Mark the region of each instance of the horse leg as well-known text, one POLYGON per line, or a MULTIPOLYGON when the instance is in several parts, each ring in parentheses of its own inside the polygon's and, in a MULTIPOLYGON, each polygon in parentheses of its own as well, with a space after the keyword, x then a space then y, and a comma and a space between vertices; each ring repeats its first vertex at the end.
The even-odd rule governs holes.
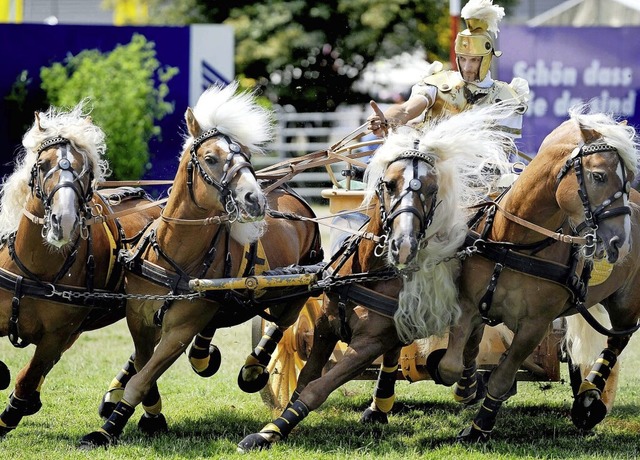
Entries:
POLYGON ((216 330, 215 326, 211 325, 207 325, 204 330, 197 334, 188 352, 188 358, 192 368, 195 373, 204 378, 212 377, 218 371, 221 364, 221 354, 219 348, 211 343, 216 330))
POLYGON ((127 362, 120 371, 113 379, 110 384, 107 391, 103 397, 98 410, 99 415, 104 419, 107 419, 112 413, 116 405, 121 400, 124 393, 124 388, 136 371, 134 364, 135 357, 135 353, 132 353, 127 362))
POLYGON ((2 361, 0 361, 0 391, 5 389, 9 387, 11 376, 10 371, 7 365, 2 361))
POLYGON ((461 377, 453 386, 453 393, 455 401, 466 406, 472 406, 486 397, 486 385, 484 376, 479 373, 477 369, 477 358, 484 330, 483 322, 480 326, 475 328, 468 340, 463 352, 464 366, 461 377))
MULTIPOLYGON (((132 335, 135 345, 135 366, 138 372, 132 376, 125 388, 122 400, 118 402, 113 412, 105 422, 100 430, 85 435, 80 441, 80 448, 91 448, 99 446, 106 446, 116 443, 127 422, 133 414, 136 406, 141 403, 152 403, 144 398, 148 396, 152 399, 157 399, 156 403, 145 407, 145 413, 142 417, 139 424, 140 429, 147 433, 155 433, 166 430, 166 421, 161 412, 161 402, 156 384, 158 378, 173 364, 193 338, 199 329, 193 330, 190 324, 182 328, 173 328, 163 331, 162 337, 154 352, 154 345, 156 341, 156 331, 154 327, 139 327, 135 328, 130 324, 132 335)), ((165 325, 167 320, 168 313, 165 317, 165 325)))
POLYGON ((511 346, 504 354, 502 360, 492 372, 487 383, 487 393, 479 410, 470 426, 460 432, 457 439, 463 442, 484 442, 488 440, 495 425, 499 411, 503 402, 507 400, 513 393, 512 389, 515 381, 517 372, 524 360, 529 356, 544 337, 547 331, 547 327, 541 327, 539 318, 537 323, 533 321, 523 321, 519 326, 519 330, 514 336, 511 346))
POLYGON ((587 376, 582 382, 575 397, 571 412, 571 417, 574 424, 577 428, 584 430, 590 430, 603 420, 607 413, 607 406, 602 396, 608 380, 620 354, 629 342, 631 336, 616 336, 608 338, 607 347, 601 353, 587 376))
POLYGON ((333 368, 320 378, 310 381, 301 392, 298 398, 284 410, 280 416, 267 425, 259 432, 246 436, 238 445, 238 451, 245 452, 269 448, 272 444, 283 439, 313 410, 317 409, 335 389, 359 375, 379 356, 388 351, 389 338, 373 338, 361 336, 352 340, 343 357, 333 368))
POLYGON ((34 414, 41 408, 40 392, 45 376, 60 358, 64 348, 60 338, 51 333, 43 336, 36 348, 33 356, 27 365, 18 373, 14 390, 5 409, 0 415, 0 437, 3 437, 17 426, 23 417, 34 414))
POLYGON ((267 367, 275 350, 287 327, 280 327, 275 324, 271 324, 267 329, 260 341, 255 348, 247 358, 239 373, 237 381, 241 390, 248 393, 254 393, 262 389, 267 384, 269 377, 269 373, 267 367))
POLYGON ((398 346, 383 355, 383 361, 381 364, 371 405, 363 411, 360 422, 365 423, 388 424, 388 412, 392 409, 395 399, 395 386, 398 369, 398 363, 402 346, 398 346))

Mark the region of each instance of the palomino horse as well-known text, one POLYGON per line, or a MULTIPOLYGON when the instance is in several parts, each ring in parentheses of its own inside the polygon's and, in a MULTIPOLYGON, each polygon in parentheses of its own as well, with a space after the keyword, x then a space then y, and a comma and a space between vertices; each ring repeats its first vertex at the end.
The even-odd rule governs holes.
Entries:
MULTIPOLYGON (((108 295, 117 293, 122 285, 123 271, 116 262, 115 251, 124 248, 129 238, 136 238, 159 214, 161 210, 150 201, 138 196, 117 206, 93 190, 96 183, 103 180, 108 167, 103 157, 106 148, 103 131, 83 115, 83 103, 67 113, 52 107, 45 113, 36 113, 36 121, 23 138, 24 152, 15 169, 3 185, 0 216, 0 336, 8 336, 14 346, 19 348, 35 343, 35 351, 29 363, 19 372, 8 404, 0 416, 0 436, 4 436, 18 425, 23 416, 33 414, 41 408, 40 393, 43 380, 65 350, 71 346, 81 332, 108 325, 124 317, 124 304, 108 295), (124 210, 137 204, 142 206, 129 213, 124 210)), ((134 190, 113 190, 111 194, 119 200, 134 190)), ((3 385, 3 389, 9 385, 9 370, 4 366, 3 385)))
MULTIPOLYGON (((201 331, 238 324, 258 314, 270 297, 269 315, 282 331, 294 323, 309 294, 301 296, 273 300, 275 289, 254 298, 240 298, 235 291, 214 292, 211 296, 201 297, 189 291, 188 282, 195 278, 222 278, 246 276, 251 273, 259 274, 267 267, 285 267, 295 264, 308 264, 322 261, 319 231, 311 208, 299 198, 279 188, 265 196, 256 180, 250 158, 271 137, 270 113, 258 105, 250 93, 236 93, 237 83, 223 88, 213 87, 204 92, 194 109, 187 109, 185 118, 188 133, 177 174, 164 212, 136 248, 125 256, 127 294, 138 296, 127 300, 127 321, 135 344, 134 363, 137 373, 126 383, 122 397, 101 429, 82 437, 80 447, 106 446, 115 442, 138 404, 142 402, 145 412, 139 425, 146 433, 167 430, 166 421, 160 411, 160 400, 156 382, 201 331), (270 217, 277 212, 303 217, 296 220, 270 217), (160 327, 162 336, 156 346, 156 333, 160 327)), ((260 356, 255 358, 256 366, 266 358, 260 356)))
MULTIPOLYGON (((434 352, 428 361, 429 372, 436 382, 451 385, 457 382, 456 394, 467 392, 467 399, 484 400, 471 425, 458 434, 459 440, 469 442, 485 441, 490 437, 502 402, 510 396, 518 368, 541 340, 554 318, 582 311, 590 319, 587 309, 599 302, 606 308, 612 325, 607 344, 589 375, 580 387, 572 408, 572 418, 576 427, 588 429, 596 425, 607 413, 601 394, 610 371, 635 330, 640 314, 640 255, 639 194, 629 186, 637 170, 638 156, 636 130, 603 114, 585 114, 581 107, 570 110, 570 118, 549 134, 542 144, 537 155, 498 203, 490 203, 472 228, 465 244, 474 249, 474 256, 464 259, 460 282, 460 306, 463 314, 450 332, 448 349, 434 352), (512 344, 499 365, 492 372, 485 387, 478 377, 475 360, 484 325, 502 322, 514 332, 512 344), (606 262, 613 265, 610 276, 598 285, 587 288, 593 265, 606 262)), ((597 322, 591 320, 592 326, 602 329, 597 322)))
MULTIPOLYGON (((507 167, 505 151, 511 141, 506 134, 491 128, 493 121, 512 113, 507 105, 470 111, 419 131, 404 127, 392 132, 373 157, 366 174, 368 195, 373 208, 368 213, 368 223, 362 233, 350 238, 332 258, 327 282, 328 292, 324 300, 322 314, 315 325, 311 354, 299 376, 297 387, 285 412, 257 433, 248 436, 237 445, 240 451, 266 448, 285 437, 310 411, 319 407, 336 388, 359 375, 378 357, 384 355, 380 379, 388 383, 395 380, 402 345, 415 339, 444 333, 459 316, 459 312, 450 308, 456 304, 456 278, 460 263, 455 255, 465 238, 467 217, 461 203, 469 204, 481 199, 477 190, 486 189, 492 166, 507 167), (322 371, 339 339, 349 344, 344 356, 323 376, 322 371)), ((388 409, 391 403, 384 394, 377 394, 379 405, 388 409)))

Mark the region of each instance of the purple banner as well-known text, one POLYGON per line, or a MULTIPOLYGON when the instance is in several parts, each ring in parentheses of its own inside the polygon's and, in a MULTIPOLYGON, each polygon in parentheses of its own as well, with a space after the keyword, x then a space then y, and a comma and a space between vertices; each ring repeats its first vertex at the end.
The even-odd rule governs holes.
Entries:
POLYGON ((521 77, 529 82, 531 97, 523 125, 523 136, 518 145, 524 153, 535 154, 544 137, 568 117, 568 109, 577 103, 589 103, 591 111, 610 113, 621 119, 625 119, 636 128, 640 127, 640 115, 638 111, 638 93, 640 85, 640 28, 636 27, 611 28, 607 27, 545 27, 503 26, 500 31, 498 48, 504 53, 498 60, 498 79, 509 82, 514 77, 521 77))

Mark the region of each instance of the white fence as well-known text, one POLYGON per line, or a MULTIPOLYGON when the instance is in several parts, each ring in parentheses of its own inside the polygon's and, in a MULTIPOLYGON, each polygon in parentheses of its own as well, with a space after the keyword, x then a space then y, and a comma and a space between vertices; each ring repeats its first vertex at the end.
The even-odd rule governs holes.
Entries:
MULTIPOLYGON (((275 141, 268 147, 269 155, 262 157, 254 156, 252 160, 257 170, 262 168, 287 159, 326 149, 347 136, 363 124, 371 113, 370 106, 352 106, 335 112, 319 113, 300 113, 281 109, 276 112, 277 118, 277 124, 275 141)), ((321 189, 331 188, 331 181, 325 168, 318 168, 300 173, 288 182, 299 193, 306 198, 320 200, 321 189)), ((345 165, 335 164, 332 168, 338 176, 345 165)))

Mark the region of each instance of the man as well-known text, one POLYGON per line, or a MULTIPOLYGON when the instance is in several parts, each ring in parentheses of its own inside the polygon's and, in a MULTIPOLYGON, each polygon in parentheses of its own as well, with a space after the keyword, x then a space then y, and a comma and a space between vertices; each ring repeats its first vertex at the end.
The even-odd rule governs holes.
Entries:
POLYGON ((376 136, 382 137, 388 127, 405 124, 413 120, 423 123, 437 117, 449 116, 459 113, 472 107, 496 103, 503 100, 516 99, 521 103, 512 116, 504 120, 502 128, 507 131, 515 138, 521 138, 522 119, 527 107, 529 88, 527 82, 521 78, 514 78, 510 84, 492 79, 490 69, 493 56, 499 57, 502 53, 494 49, 494 37, 497 37, 499 21, 504 17, 504 8, 492 4, 492 0, 470 0, 460 12, 468 27, 457 35, 455 43, 456 60, 459 71, 443 71, 441 62, 433 62, 428 76, 412 87, 411 96, 404 103, 392 106, 383 114, 372 100, 372 106, 375 113, 368 118, 369 127, 376 136))

